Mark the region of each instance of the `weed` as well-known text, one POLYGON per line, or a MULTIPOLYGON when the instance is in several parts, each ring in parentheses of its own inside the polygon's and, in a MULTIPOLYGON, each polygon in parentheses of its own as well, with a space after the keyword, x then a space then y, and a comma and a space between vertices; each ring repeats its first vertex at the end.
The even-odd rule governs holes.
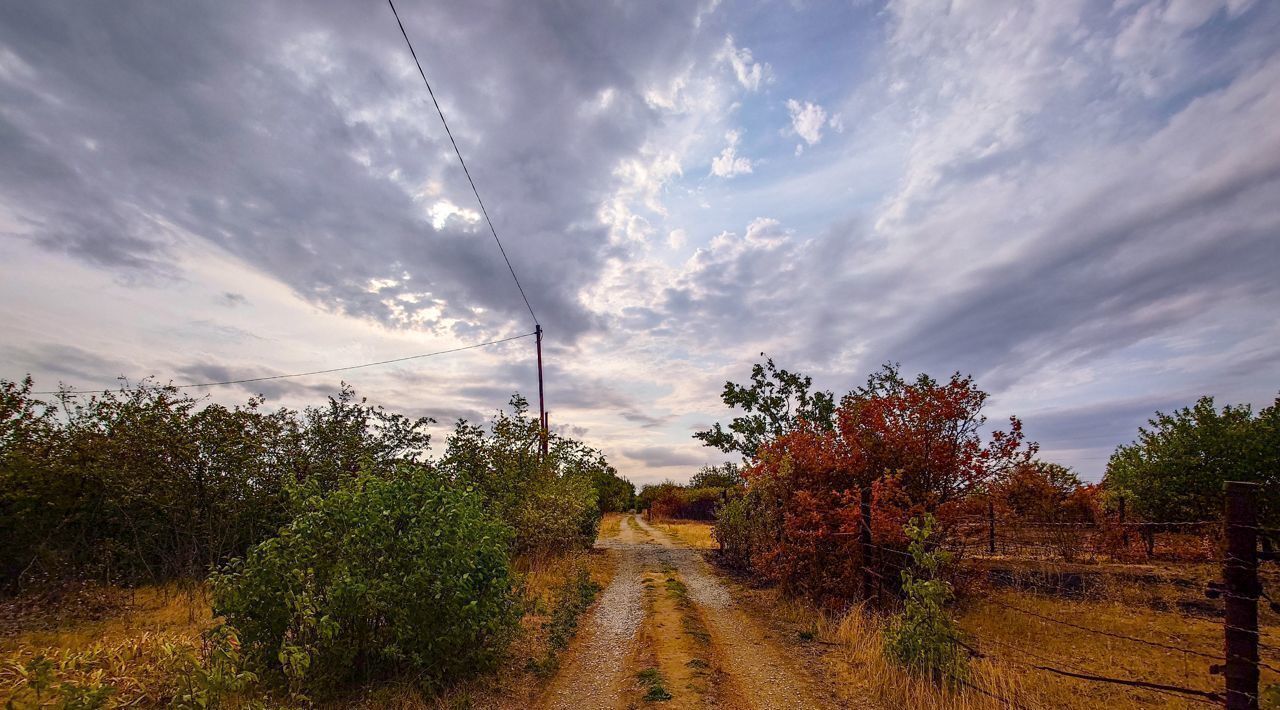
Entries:
POLYGON ((643 698, 646 702, 658 702, 670 700, 673 696, 664 688, 664 680, 659 669, 655 667, 651 667, 643 670, 637 673, 637 677, 643 684, 648 686, 647 690, 643 698))
POLYGON ((540 659, 530 658, 528 665, 530 670, 541 676, 548 677, 559 668, 558 653, 566 649, 577 627, 581 614, 591 605, 601 588, 591 577, 585 566, 579 566, 573 576, 567 577, 556 593, 556 599, 550 618, 544 625, 544 629, 548 634, 548 647, 545 655, 540 659))
POLYGON ((905 610, 892 620, 885 636, 886 652, 903 666, 925 674, 936 680, 956 681, 963 680, 967 673, 967 659, 960 646, 960 632, 946 607, 953 597, 950 585, 938 577, 940 569, 951 561, 949 553, 929 548, 935 522, 931 514, 908 522, 904 530, 910 541, 911 568, 902 572, 903 587, 906 593, 905 610))

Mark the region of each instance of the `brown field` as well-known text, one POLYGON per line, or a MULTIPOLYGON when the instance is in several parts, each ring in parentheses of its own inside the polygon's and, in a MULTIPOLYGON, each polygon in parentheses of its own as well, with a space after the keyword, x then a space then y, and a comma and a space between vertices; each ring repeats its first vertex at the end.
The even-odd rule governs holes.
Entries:
POLYGON ((654 523, 655 527, 672 536, 684 544, 695 549, 718 549, 719 546, 712 533, 714 527, 711 523, 696 521, 672 520, 661 520, 654 523))
MULTIPOLYGON (((1018 589, 990 587, 982 578, 968 582, 958 612, 959 623, 979 657, 972 658, 969 686, 949 690, 900 670, 883 654, 883 619, 858 607, 842 615, 825 614, 802 602, 785 599, 775 591, 736 586, 736 591, 753 606, 759 617, 774 619, 781 634, 793 641, 797 652, 808 656, 850 704, 873 702, 883 707, 931 710, 961 710, 1008 707, 1008 701, 1029 708, 1181 708, 1206 707, 1202 700, 1169 693, 1072 678, 1034 668, 1040 666, 1086 674, 1167 684, 1207 691, 1221 691, 1222 679, 1207 672, 1210 664, 1221 661, 1081 630, 1016 611, 1012 607, 1117 635, 1134 637, 1212 656, 1222 655, 1222 620, 1180 611, 1204 606, 1203 584, 1216 577, 1217 569, 1205 564, 1175 565, 1100 565, 1087 568, 1098 575, 1078 600, 1018 589)), ((710 539, 710 524, 686 521, 662 524, 685 541, 710 539)), ((1262 645, 1280 649, 1280 615, 1262 612, 1262 645)), ((1051 564, 1049 577, 1076 573, 1079 568, 1051 564)), ((1262 687, 1280 682, 1279 673, 1263 668, 1262 687)), ((1263 651, 1263 661, 1280 668, 1280 653, 1263 651)), ((1031 583, 1045 575, 1027 575, 1031 583)))

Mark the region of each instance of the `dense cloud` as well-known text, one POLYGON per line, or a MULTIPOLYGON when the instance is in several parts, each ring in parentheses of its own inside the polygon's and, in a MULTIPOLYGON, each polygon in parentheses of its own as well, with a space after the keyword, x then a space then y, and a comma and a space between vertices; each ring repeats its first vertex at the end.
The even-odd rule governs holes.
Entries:
MULTIPOLYGON (((993 394, 992 415, 1021 414, 1048 454, 1097 478, 1109 450, 1152 414, 1213 393, 1222 401, 1268 402, 1280 386, 1280 122, 1280 5, 1258 1, 965 3, 942 7, 930 0, 761 7, 746 3, 514 3, 407 3, 400 12, 546 334, 546 386, 553 422, 618 455, 624 472, 642 480, 687 476, 698 463, 721 460, 688 436, 717 417, 723 380, 741 380, 761 350, 841 392, 886 360, 929 373, 970 372, 993 394)), ((15 3, 0 8, 0 224, 11 371, 99 384, 118 374, 198 382, 302 371, 434 350, 527 332, 531 325, 387 8, 336 3, 204 3, 199 5, 15 3)), ((517 391, 536 397, 529 339, 481 351, 351 376, 375 401, 442 420, 484 418, 517 391)), ((256 389, 295 407, 336 389, 333 379, 277 382, 256 389)))

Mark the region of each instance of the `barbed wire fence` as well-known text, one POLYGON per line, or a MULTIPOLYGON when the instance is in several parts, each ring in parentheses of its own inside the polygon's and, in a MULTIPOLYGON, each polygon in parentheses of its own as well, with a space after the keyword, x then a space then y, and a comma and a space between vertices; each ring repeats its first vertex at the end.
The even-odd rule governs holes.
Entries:
MULTIPOLYGON (((1165 534, 1212 539, 1204 555, 1192 555, 1188 561, 1216 565, 1221 579, 1203 590, 1208 598, 1222 601, 1223 646, 1221 653, 1190 647, 1185 637, 1162 639, 1132 635, 1102 628, 1078 618, 1070 619, 1007 602, 988 594, 980 601, 1046 625, 1054 625, 1107 639, 1108 643, 1128 643, 1182 655, 1189 662, 1205 663, 1208 674, 1223 677, 1221 690, 1209 690, 1140 678, 1110 676, 1082 667, 1078 662, 997 638, 972 636, 965 645, 971 655, 1080 681, 1126 686, 1193 704, 1224 707, 1228 710, 1259 710, 1261 698, 1261 670, 1280 675, 1280 659, 1273 663, 1265 658, 1280 658, 1280 648, 1264 642, 1259 626, 1259 601, 1265 601, 1271 611, 1280 613, 1280 606, 1267 592, 1259 577, 1259 562, 1277 561, 1276 547, 1280 547, 1280 530, 1259 525, 1257 515, 1259 484, 1232 482, 1225 485, 1226 501, 1223 519, 1155 523, 1136 521, 1112 521, 1122 538, 1126 531, 1139 533, 1149 556, 1155 535, 1165 534), (1210 548, 1222 549, 1221 554, 1207 554, 1210 548)), ((1076 561, 1076 557, 1064 550, 1065 540, 1036 541, 1021 536, 1027 530, 1061 530, 1075 536, 1083 547, 1079 534, 1104 527, 1090 522, 1027 522, 987 516, 980 535, 964 534, 966 520, 949 530, 954 536, 942 545, 971 560, 1009 560, 1039 564, 1076 561), (1014 535, 1000 535, 1000 529, 1016 531, 1014 535)), ((911 568, 912 554, 898 548, 875 543, 868 528, 836 535, 858 536, 866 574, 876 596, 884 594, 892 574, 911 568)), ((1010 708, 1028 708, 1025 703, 964 680, 961 685, 1010 708)), ((1130 559, 1123 552, 1112 561, 1130 559)))

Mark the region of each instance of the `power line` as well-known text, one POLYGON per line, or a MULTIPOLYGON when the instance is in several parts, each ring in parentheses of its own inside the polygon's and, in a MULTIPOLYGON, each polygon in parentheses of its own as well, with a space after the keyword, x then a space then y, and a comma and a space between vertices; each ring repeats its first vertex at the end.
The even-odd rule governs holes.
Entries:
MULTIPOLYGON (((176 389, 182 389, 242 384, 339 372, 408 361, 474 349, 507 342, 531 336, 536 333, 530 332, 506 338, 439 351, 412 355, 393 359, 306 372, 275 375, 224 381, 175 385, 170 386, 176 389)), ((30 394, 41 395, 52 395, 63 394, 65 391, 38 391, 30 394)), ((85 392, 65 392, 69 394, 79 396, 91 393, 85 392)))
POLYGON ((392 0, 388 0, 398 25, 441 120, 482 212, 493 236, 535 324, 539 322, 521 285, 514 269, 502 245, 495 227, 479 194, 478 190, 449 127, 439 103, 429 82, 392 0))

